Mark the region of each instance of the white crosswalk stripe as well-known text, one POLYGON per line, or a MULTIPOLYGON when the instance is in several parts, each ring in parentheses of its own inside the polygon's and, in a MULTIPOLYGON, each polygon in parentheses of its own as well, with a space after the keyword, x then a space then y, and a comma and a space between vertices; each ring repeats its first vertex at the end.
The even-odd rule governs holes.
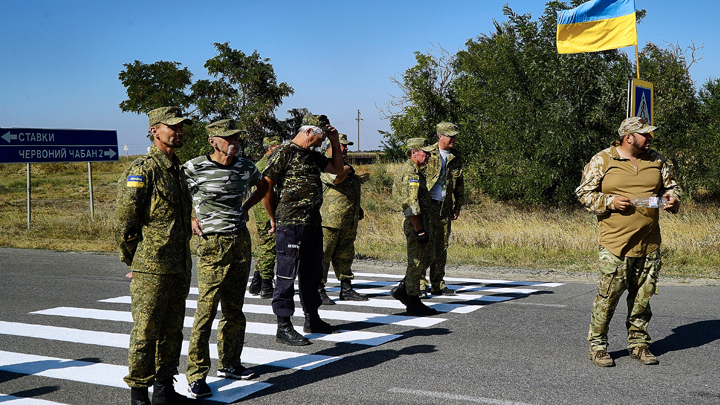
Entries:
MULTIPOLYGON (((422 302, 439 311, 439 316, 419 317, 406 314, 404 305, 389 296, 389 291, 403 277, 399 275, 364 273, 357 273, 352 287, 370 298, 366 301, 340 301, 337 296, 339 280, 329 279, 326 288, 337 305, 321 307, 319 313, 322 318, 336 325, 346 324, 347 328, 333 335, 309 334, 305 336, 321 345, 319 352, 337 343, 371 346, 382 345, 402 337, 403 333, 398 331, 437 327, 454 316, 470 313, 490 304, 509 301, 536 293, 541 289, 554 288, 562 284, 503 280, 488 280, 465 278, 445 278, 449 288, 457 292, 456 296, 434 296, 422 302), (395 333, 387 333, 371 330, 375 328, 390 328, 395 333)), ((41 339, 51 345, 55 342, 127 349, 130 338, 129 334, 76 328, 77 322, 67 325, 72 319, 91 320, 116 325, 120 323, 131 324, 130 296, 120 296, 99 300, 101 307, 54 307, 31 312, 25 322, 12 322, 0 321, 0 335, 31 339, 41 339)), ((127 364, 120 365, 44 356, 0 350, 0 371, 89 384, 127 389, 123 379, 127 372, 127 364)), ((242 362, 257 367, 269 366, 285 369, 310 370, 343 360, 343 354, 331 356, 309 353, 287 346, 275 345, 272 337, 273 344, 266 347, 243 347, 242 362)), ((208 377, 206 381, 213 391, 212 402, 230 403, 272 386, 259 380, 242 381, 208 377)), ((243 310, 256 318, 246 323, 246 334, 274 337, 277 327, 269 300, 247 294, 243 310)), ((16 405, 63 405, 61 403, 0 393, 0 403, 16 405)), ((197 308, 197 289, 192 287, 186 305, 191 310, 197 308)), ((177 375, 176 390, 184 394, 188 388, 185 375, 177 375)), ((297 332, 302 333, 303 312, 299 305, 294 314, 297 332)), ((210 344, 210 357, 217 360, 217 345, 210 344)), ((184 328, 192 328, 193 316, 185 316, 184 328)), ((186 357, 188 350, 188 341, 184 341, 181 354, 186 357)), ((217 318, 212 327, 217 330, 217 318)))

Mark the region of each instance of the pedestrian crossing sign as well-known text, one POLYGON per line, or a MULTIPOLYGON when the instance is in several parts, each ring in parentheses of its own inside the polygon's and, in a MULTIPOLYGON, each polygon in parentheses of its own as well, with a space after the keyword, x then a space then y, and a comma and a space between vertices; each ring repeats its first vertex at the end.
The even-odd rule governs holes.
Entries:
POLYGON ((631 78, 629 81, 628 92, 627 117, 639 117, 645 119, 650 125, 654 125, 653 84, 650 82, 631 78))

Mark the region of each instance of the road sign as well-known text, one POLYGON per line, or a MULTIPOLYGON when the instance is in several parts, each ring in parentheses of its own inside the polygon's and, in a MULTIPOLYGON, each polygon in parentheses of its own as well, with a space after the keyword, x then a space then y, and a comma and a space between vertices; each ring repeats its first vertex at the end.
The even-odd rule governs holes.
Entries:
POLYGON ((117 131, 104 130, 41 129, 22 128, 0 128, 0 163, 34 163, 118 161, 117 131))
POLYGON ((654 112, 653 97, 653 84, 650 82, 644 81, 637 79, 630 79, 628 90, 628 117, 639 117, 643 118, 651 125, 653 125, 654 112))

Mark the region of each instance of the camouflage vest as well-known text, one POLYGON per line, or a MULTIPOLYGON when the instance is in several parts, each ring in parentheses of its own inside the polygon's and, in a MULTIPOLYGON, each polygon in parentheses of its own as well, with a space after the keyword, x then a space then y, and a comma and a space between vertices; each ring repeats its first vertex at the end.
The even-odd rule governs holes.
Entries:
POLYGON ((345 162, 344 164, 351 167, 351 172, 340 184, 335 184, 336 175, 325 173, 321 173, 321 179, 323 183, 323 203, 321 209, 322 223, 323 227, 334 228, 351 228, 357 225, 360 211, 361 189, 361 184, 360 179, 355 173, 354 168, 345 162))
POLYGON ((233 164, 225 165, 212 161, 208 155, 195 158, 185 163, 183 167, 197 217, 200 221, 203 233, 234 233, 246 226, 242 207, 248 188, 257 184, 261 178, 260 172, 250 160, 243 158, 235 157, 233 164))

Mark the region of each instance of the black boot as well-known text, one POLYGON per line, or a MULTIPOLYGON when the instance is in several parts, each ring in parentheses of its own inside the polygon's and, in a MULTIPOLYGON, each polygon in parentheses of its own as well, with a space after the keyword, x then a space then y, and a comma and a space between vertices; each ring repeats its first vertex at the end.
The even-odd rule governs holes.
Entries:
POLYGON ((148 387, 131 387, 131 405, 152 405, 148 394, 148 387))
POLYGON ((256 270, 253 275, 253 277, 248 289, 249 294, 253 295, 257 295, 260 293, 261 285, 261 281, 262 279, 260 273, 256 270))
POLYGON ((305 313, 305 320, 303 330, 306 333, 311 333, 330 334, 339 332, 340 328, 336 326, 331 325, 321 319, 318 314, 305 313))
POLYGON ((427 315, 434 315, 438 313, 435 309, 427 306, 422 302, 419 296, 408 295, 407 300, 406 309, 409 314, 422 316, 427 315))
POLYGON ((267 279, 263 278, 261 281, 260 294, 260 298, 266 299, 267 298, 272 298, 273 296, 274 290, 273 279, 267 279))
POLYGON ((201 403, 197 400, 191 399, 176 392, 174 388, 174 378, 170 378, 160 381, 155 381, 153 388, 152 405, 174 405, 197 404, 201 403))
POLYGON ((343 301, 366 301, 369 299, 365 296, 360 294, 353 290, 351 284, 351 280, 341 280, 341 289, 339 299, 343 301))
POLYGON ((400 301, 404 305, 408 306, 408 296, 405 285, 405 281, 403 278, 397 286, 392 289, 390 293, 392 297, 400 301))
POLYGON ((318 288, 318 292, 320 296, 322 303, 322 305, 333 305, 337 304, 327 295, 324 284, 320 284, 318 288))
POLYGON ((297 332, 294 328, 289 317, 285 319, 279 316, 277 317, 278 327, 276 337, 277 342, 293 346, 300 346, 312 344, 309 340, 297 332))

